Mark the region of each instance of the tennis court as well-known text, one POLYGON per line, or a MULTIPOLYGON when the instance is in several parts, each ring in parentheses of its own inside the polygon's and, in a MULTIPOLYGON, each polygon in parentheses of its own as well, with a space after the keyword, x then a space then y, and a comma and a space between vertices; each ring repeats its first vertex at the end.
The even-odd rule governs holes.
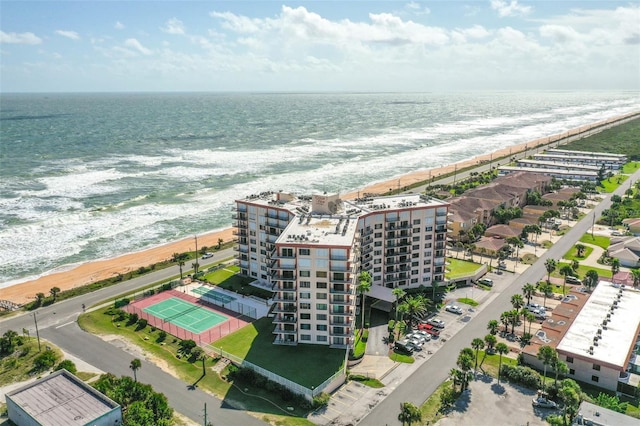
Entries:
POLYGON ((212 299, 223 304, 227 304, 237 299, 217 291, 205 286, 201 286, 190 290, 194 293, 198 294, 207 298, 212 299))
POLYGON ((149 306, 143 309, 143 311, 159 318, 163 320, 163 323, 169 322, 187 330, 193 333, 199 334, 206 330, 227 320, 226 316, 209 310, 200 306, 175 297, 171 297, 158 303, 149 306))

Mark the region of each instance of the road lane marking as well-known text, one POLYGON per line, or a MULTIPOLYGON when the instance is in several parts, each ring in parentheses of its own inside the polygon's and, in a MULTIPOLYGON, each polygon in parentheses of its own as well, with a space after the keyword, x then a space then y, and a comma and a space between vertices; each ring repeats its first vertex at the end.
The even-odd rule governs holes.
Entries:
POLYGON ((63 327, 69 325, 73 324, 75 321, 71 321, 66 323, 55 327, 55 329, 58 329, 63 327))

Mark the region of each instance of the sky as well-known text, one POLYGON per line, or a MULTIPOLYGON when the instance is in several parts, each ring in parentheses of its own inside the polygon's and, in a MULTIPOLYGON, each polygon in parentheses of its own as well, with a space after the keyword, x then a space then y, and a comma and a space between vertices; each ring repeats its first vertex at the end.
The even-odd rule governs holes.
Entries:
POLYGON ((23 1, 0 0, 0 92, 163 92, 167 91, 268 92, 324 91, 353 92, 411 92, 477 90, 640 90, 640 1, 587 1, 456 0, 444 1, 240 1, 23 1))

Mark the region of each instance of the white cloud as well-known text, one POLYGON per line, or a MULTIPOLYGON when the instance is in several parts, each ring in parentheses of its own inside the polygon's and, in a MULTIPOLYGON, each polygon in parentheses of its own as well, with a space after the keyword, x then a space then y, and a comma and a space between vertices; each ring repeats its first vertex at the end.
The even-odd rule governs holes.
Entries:
POLYGON ((121 30, 125 28, 125 25, 120 22, 121 21, 116 21, 115 25, 114 23, 114 28, 117 30, 121 30))
POLYGON ((412 14, 417 15, 427 15, 431 13, 431 11, 428 7, 424 6, 424 8, 421 4, 414 1, 411 1, 405 5, 405 8, 409 10, 412 14))
POLYGON ((491 5, 492 9, 497 11, 499 16, 502 17, 517 16, 528 15, 532 10, 532 6, 525 6, 518 4, 517 0, 513 0, 509 3, 503 0, 491 0, 491 5))
POLYGON ((34 34, 30 32, 20 33, 10 32, 12 33, 5 33, 4 31, 0 31, 0 43, 13 44, 19 44, 36 45, 42 43, 42 39, 38 37, 34 34))
POLYGON ((80 38, 79 34, 78 33, 74 31, 62 30, 57 30, 54 32, 58 35, 74 40, 79 40, 80 38))
POLYGON ((185 34, 185 32, 183 22, 176 18, 171 18, 166 22, 164 27, 161 28, 161 30, 167 33, 172 34, 178 35, 185 34))
POLYGON ((128 47, 132 48, 145 55, 151 55, 153 52, 149 49, 143 46, 138 40, 134 38, 130 38, 125 41, 124 45, 128 47))

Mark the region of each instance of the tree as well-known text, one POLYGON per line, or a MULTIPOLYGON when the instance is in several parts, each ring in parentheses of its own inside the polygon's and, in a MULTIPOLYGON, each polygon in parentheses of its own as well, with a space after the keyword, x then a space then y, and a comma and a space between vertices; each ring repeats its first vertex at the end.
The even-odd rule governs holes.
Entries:
POLYGON ((368 271, 364 271, 359 274, 358 281, 357 291, 361 298, 361 333, 365 327, 365 304, 366 294, 371 290, 371 286, 372 280, 370 275, 368 271))
POLYGON ((553 364, 558 356, 554 348, 548 345, 544 345, 538 350, 537 357, 542 362, 543 366, 543 374, 542 389, 544 392, 545 386, 547 366, 553 364))
POLYGON ((558 356, 556 355, 557 356, 553 358, 551 366, 555 373, 554 384, 557 388, 558 376, 561 375, 566 375, 569 371, 567 364, 560 360, 558 356))
POLYGON ((525 320, 529 323, 529 327, 528 331, 530 335, 531 332, 531 324, 536 320, 536 316, 532 313, 527 310, 526 314, 525 315, 525 320))
POLYGON ((53 299, 53 302, 55 302, 58 294, 60 293, 61 289, 58 287, 53 287, 50 289, 50 293, 53 299))
POLYGON ((633 279, 633 285, 634 287, 638 287, 640 284, 640 269, 632 269, 631 272, 633 279))
POLYGON ((47 370, 51 368, 55 365, 57 358, 56 354, 52 350, 48 349, 38 355, 34 360, 34 371, 41 372, 47 370))
POLYGON ((511 334, 515 334, 515 326, 517 326, 519 322, 520 314, 519 310, 518 309, 514 309, 510 311, 508 311, 508 320, 512 327, 511 334))
POLYGON ((583 257, 585 252, 586 248, 587 247, 582 244, 578 243, 575 247, 577 251, 577 257, 583 257))
POLYGON ((396 288, 392 290, 392 294, 394 295, 396 299, 395 310, 395 320, 397 323, 398 319, 398 308, 400 299, 402 299, 406 294, 406 293, 403 289, 399 288, 396 288))
POLYGON ((217 250, 220 250, 224 241, 222 238, 218 238, 217 243, 217 250))
POLYGON ((599 393, 599 395, 595 398, 594 403, 602 407, 621 413, 625 414, 629 403, 623 401, 621 404, 619 397, 616 395, 610 395, 603 393, 599 393))
POLYGON ((487 328, 492 335, 496 335, 499 327, 499 322, 496 320, 490 320, 487 325, 487 328))
POLYGON ((574 276, 574 270, 568 265, 564 265, 560 268, 559 272, 563 277, 564 278, 563 283, 563 296, 566 295, 566 285, 567 277, 570 276, 574 276))
POLYGON ((185 264, 186 263, 182 260, 179 260, 178 262, 180 274, 180 278, 182 281, 183 277, 183 267, 185 264))
POLYGON ((598 284, 599 280, 599 277, 598 272, 592 269, 588 271, 587 272, 585 276, 584 283, 588 290, 590 290, 598 284))
POLYGON ((133 371, 134 375, 134 381, 137 382, 137 370, 141 368, 141 360, 136 358, 131 361, 129 368, 133 371))
POLYGON ((36 295, 36 304, 37 306, 41 306, 45 298, 45 294, 41 292, 38 292, 36 295))
POLYGON ((498 380, 498 384, 500 383, 501 367, 502 356, 507 353, 509 352, 509 350, 508 346, 504 343, 501 342, 496 344, 496 352, 498 352, 499 356, 498 380))
POLYGON ((472 349, 468 348, 463 348, 460 353, 457 360, 456 364, 462 372, 462 376, 461 391, 464 391, 467 387, 469 380, 469 373, 472 368, 473 364, 473 353, 472 349))
POLYGON ((477 374, 478 358, 479 350, 484 349, 485 345, 484 341, 482 339, 478 338, 474 338, 471 343, 472 348, 475 350, 475 358, 474 371, 474 375, 477 374))
POLYGON ((523 295, 525 296, 527 300, 527 304, 530 304, 531 300, 532 297, 535 292, 535 288, 532 284, 528 283, 527 283, 523 286, 522 291, 523 295))
POLYGON ((547 259, 545 262, 545 268, 547 272, 547 284, 550 284, 550 277, 551 273, 555 271, 557 267, 557 263, 556 260, 552 259, 547 259))
POLYGON ((508 331, 509 319, 509 311, 504 311, 500 316, 500 321, 504 327, 504 331, 505 335, 508 331))
POLYGON ((425 314, 427 312, 430 301, 429 301, 422 296, 418 295, 416 296, 406 297, 402 305, 406 305, 406 312, 409 317, 409 326, 413 326, 414 322, 416 322, 418 318, 422 318, 425 314))
POLYGON ((486 347, 483 357, 480 363, 480 368, 482 368, 483 363, 488 353, 492 353, 494 350, 497 343, 497 339, 495 335, 491 334, 487 334, 484 338, 484 342, 486 347))
POLYGON ((180 341, 179 346, 178 352, 185 356, 190 356, 192 351, 197 345, 195 341, 190 339, 188 339, 180 341))
POLYGON ((620 268, 620 260, 617 258, 613 258, 611 262, 611 267, 612 277, 613 277, 619 272, 620 268))
POLYGON ((511 300, 510 300, 513 307, 513 308, 517 310, 524 306, 524 300, 521 294, 515 294, 511 296, 511 300))
POLYGON ((191 356, 194 361, 201 361, 202 363, 202 375, 205 376, 206 374, 206 369, 205 364, 207 357, 207 355, 205 351, 201 348, 196 346, 191 351, 191 356))
POLYGON ((566 418, 568 415, 568 424, 572 424, 577 413, 581 402, 581 390, 579 385, 574 381, 570 379, 564 379, 558 394, 564 405, 563 412, 563 416, 566 422, 566 418))
POLYGON ((416 422, 420 422, 422 419, 422 414, 419 408, 413 404, 409 402, 401 403, 400 408, 401 410, 398 416, 398 420, 402 422, 403 425, 410 425, 416 422))
POLYGON ((543 305, 546 309, 546 301, 547 297, 549 297, 553 295, 553 287, 548 283, 541 283, 538 288, 538 290, 542 292, 544 297, 543 305))
POLYGON ((13 330, 7 330, 0 339, 0 355, 9 355, 13 353, 17 344, 18 344, 19 340, 18 334, 13 330))

